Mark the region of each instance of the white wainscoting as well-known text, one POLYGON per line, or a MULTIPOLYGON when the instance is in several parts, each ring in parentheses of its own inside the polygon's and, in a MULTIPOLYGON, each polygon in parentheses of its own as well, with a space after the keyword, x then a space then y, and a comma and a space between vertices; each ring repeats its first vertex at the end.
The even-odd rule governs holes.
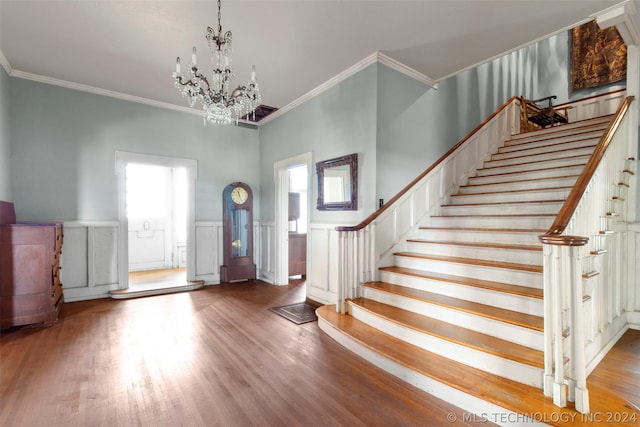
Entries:
POLYGON ((339 248, 338 239, 339 235, 335 228, 343 224, 315 224, 313 223, 309 225, 307 235, 308 240, 307 267, 307 297, 312 300, 322 303, 329 304, 335 304, 337 299, 338 285, 339 248))
POLYGON ((254 259, 257 269, 257 278, 271 284, 275 283, 276 258, 275 231, 275 221, 257 222, 254 229, 254 259))
POLYGON ((118 289, 118 229, 119 225, 118 221, 102 221, 98 222, 76 221, 65 221, 63 230, 64 234, 61 261, 61 278, 65 301, 69 302, 83 300, 109 297, 109 291, 118 289))
POLYGON ((220 265, 222 265, 223 259, 222 249, 223 239, 222 231, 223 227, 222 221, 195 221, 196 230, 195 235, 196 240, 195 251, 196 263, 195 280, 202 280, 207 284, 220 283, 220 265))
POLYGON ((640 330, 640 222, 629 224, 628 241, 627 239, 628 249, 628 260, 629 264, 628 273, 628 294, 626 310, 627 312, 627 320, 629 327, 640 330))
MULTIPOLYGON (((110 291, 120 289, 118 271, 119 225, 118 221, 77 221, 64 221, 64 240, 61 261, 61 272, 65 301, 69 302, 110 297, 110 291)), ((195 244, 195 272, 191 272, 193 280, 203 280, 206 285, 220 284, 220 266, 223 262, 222 246, 223 242, 222 231, 223 225, 222 221, 196 221, 195 244)), ((254 224, 254 257, 257 267, 258 278, 272 284, 275 270, 274 248, 275 224, 272 222, 258 223, 254 224)))

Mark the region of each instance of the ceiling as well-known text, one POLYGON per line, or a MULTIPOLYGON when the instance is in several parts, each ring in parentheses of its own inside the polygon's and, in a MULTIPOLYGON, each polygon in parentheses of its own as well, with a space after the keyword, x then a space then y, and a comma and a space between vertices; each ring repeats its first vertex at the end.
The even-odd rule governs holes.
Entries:
MULTIPOLYGON (((466 68, 581 22, 590 16, 622 0, 340 0, 223 0, 222 5, 222 28, 233 32, 233 63, 236 85, 247 81, 254 63, 263 96, 263 104, 282 108, 377 51, 436 81, 466 68)), ((187 106, 173 85, 171 74, 175 69, 175 56, 181 56, 184 64, 188 64, 192 46, 198 47, 200 65, 208 63, 205 33, 207 26, 217 27, 217 6, 215 1, 69 0, 0 0, 0 50, 5 58, 4 64, 14 76, 68 82, 179 106, 187 106)))

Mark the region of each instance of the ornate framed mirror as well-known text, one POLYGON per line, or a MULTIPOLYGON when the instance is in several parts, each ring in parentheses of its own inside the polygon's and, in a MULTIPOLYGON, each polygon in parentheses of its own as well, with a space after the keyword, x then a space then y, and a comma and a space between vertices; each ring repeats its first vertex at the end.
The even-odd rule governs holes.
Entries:
POLYGON ((352 154, 316 163, 316 170, 318 178, 318 188, 317 209, 326 211, 341 210, 357 210, 357 153, 352 154))

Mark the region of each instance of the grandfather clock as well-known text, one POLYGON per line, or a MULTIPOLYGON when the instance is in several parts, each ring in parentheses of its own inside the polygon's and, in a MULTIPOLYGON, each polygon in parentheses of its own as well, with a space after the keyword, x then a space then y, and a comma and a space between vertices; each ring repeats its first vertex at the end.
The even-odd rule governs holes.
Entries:
POLYGON ((253 261, 253 230, 252 191, 246 183, 236 182, 227 186, 223 192, 223 264, 220 268, 221 283, 239 280, 256 280, 256 267, 253 261))

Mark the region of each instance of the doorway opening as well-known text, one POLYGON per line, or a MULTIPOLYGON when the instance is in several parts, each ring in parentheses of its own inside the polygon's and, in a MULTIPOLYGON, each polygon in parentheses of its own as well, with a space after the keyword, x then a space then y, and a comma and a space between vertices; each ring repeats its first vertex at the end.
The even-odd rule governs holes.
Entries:
POLYGON ((307 200, 308 190, 308 168, 306 164, 292 166, 287 169, 289 186, 288 201, 288 218, 289 222, 288 235, 288 253, 289 262, 288 271, 288 276, 290 280, 301 279, 306 279, 307 228, 308 214, 307 210, 308 204, 307 200))
POLYGON ((308 226, 310 219, 309 212, 309 198, 310 178, 309 174, 312 164, 312 153, 307 153, 279 161, 274 164, 274 174, 276 182, 275 205, 276 216, 275 237, 275 257, 276 263, 274 284, 281 285, 286 285, 303 281, 308 285, 307 276, 308 268, 307 249, 311 243, 307 233, 308 226), (294 278, 291 282, 290 278, 294 278))
POLYGON ((189 159, 116 151, 115 155, 118 184, 118 217, 119 221, 118 258, 118 273, 119 289, 110 292, 112 297, 119 299, 196 289, 204 286, 204 281, 196 280, 195 245, 195 183, 197 175, 197 161, 189 159))
POLYGON ((182 167, 176 168, 150 164, 128 163, 125 172, 125 186, 128 229, 128 256, 129 290, 136 291, 187 286, 186 268, 187 262, 187 219, 186 215, 187 193, 186 169, 182 167))

